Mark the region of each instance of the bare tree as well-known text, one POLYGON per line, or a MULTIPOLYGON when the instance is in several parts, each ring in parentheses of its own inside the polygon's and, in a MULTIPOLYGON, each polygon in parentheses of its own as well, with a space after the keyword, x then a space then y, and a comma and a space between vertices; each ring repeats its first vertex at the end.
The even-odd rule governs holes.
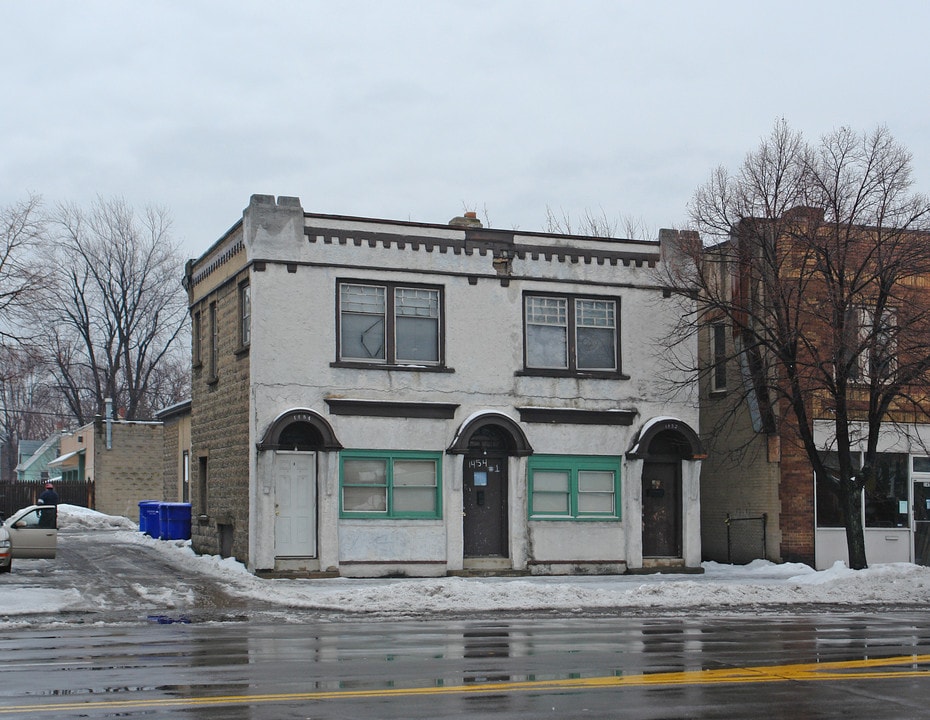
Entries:
POLYGON ((43 440, 52 434, 63 422, 67 414, 48 368, 47 359, 42 348, 19 343, 0 346, 0 444, 9 450, 4 456, 3 478, 11 478, 17 463, 19 441, 23 439, 43 440))
POLYGON ((556 213, 551 207, 547 206, 546 211, 546 228, 547 232, 572 235, 581 235, 590 237, 613 238, 622 236, 628 238, 639 238, 643 239, 653 237, 652 231, 642 219, 625 216, 609 217, 602 207, 596 212, 586 208, 579 218, 572 218, 571 213, 561 208, 556 213))
POLYGON ((111 398, 127 419, 147 419, 156 407, 152 392, 163 365, 179 350, 180 339, 187 327, 186 297, 180 283, 184 266, 176 243, 170 237, 170 221, 165 210, 149 207, 139 216, 122 199, 98 200, 86 211, 74 205, 61 205, 50 221, 57 247, 56 274, 43 309, 56 375, 68 406, 80 423, 104 411, 105 398, 111 398))
POLYGON ((19 342, 26 331, 22 323, 24 312, 29 310, 45 283, 47 263, 37 261, 36 252, 42 240, 44 227, 41 209, 41 199, 37 196, 31 196, 25 200, 0 209, 0 342, 19 342))
MULTIPOLYGON (((733 174, 720 167, 695 194, 689 208, 697 233, 682 233, 681 251, 688 262, 674 264, 669 284, 701 298, 698 313, 683 318, 678 337, 690 336, 717 322, 728 327, 732 357, 741 367, 746 400, 753 402, 759 432, 796 438, 819 479, 828 480, 840 503, 851 568, 867 567, 861 509, 863 487, 875 477, 880 430, 889 424, 927 421, 930 360, 930 302, 924 286, 930 279, 930 200, 911 191, 911 156, 883 127, 862 135, 842 127, 812 145, 782 120, 733 174), (814 431, 814 419, 831 422, 835 462, 828 462, 814 431), (861 468, 853 453, 860 444, 864 447, 861 468)), ((724 358, 716 357, 716 363, 693 368, 695 372, 711 372, 724 358)))

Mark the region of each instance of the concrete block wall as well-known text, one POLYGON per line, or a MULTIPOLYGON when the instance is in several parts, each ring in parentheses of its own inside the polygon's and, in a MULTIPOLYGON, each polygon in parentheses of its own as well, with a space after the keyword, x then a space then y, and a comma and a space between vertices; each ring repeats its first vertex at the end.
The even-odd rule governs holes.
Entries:
POLYGON ((163 431, 164 441, 163 474, 163 485, 160 499, 171 502, 176 502, 182 500, 178 496, 178 458, 180 451, 180 424, 176 422, 165 422, 163 431))
POLYGON ((106 441, 107 424, 102 422, 94 426, 94 461, 95 507, 100 512, 112 515, 122 515, 138 521, 138 503, 143 500, 160 499, 163 491, 164 461, 163 427, 161 423, 116 421, 111 424, 112 438, 109 450, 106 441))
POLYGON ((239 321, 239 284, 249 276, 246 271, 231 278, 197 303, 194 310, 201 312, 201 365, 194 368, 192 386, 192 454, 191 463, 192 543, 196 551, 205 554, 230 554, 244 562, 248 562, 249 495, 249 350, 240 346, 239 321), (217 310, 218 348, 216 379, 209 378, 210 329, 209 308, 215 301, 217 310), (205 498, 201 474, 204 464, 207 469, 205 498))

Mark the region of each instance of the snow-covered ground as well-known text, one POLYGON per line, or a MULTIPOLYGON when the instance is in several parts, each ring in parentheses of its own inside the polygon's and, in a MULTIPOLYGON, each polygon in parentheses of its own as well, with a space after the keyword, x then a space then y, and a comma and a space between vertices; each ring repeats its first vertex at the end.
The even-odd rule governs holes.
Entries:
MULTIPOLYGON (((574 611, 616 608, 643 608, 675 610, 785 608, 823 604, 846 606, 852 609, 880 606, 924 604, 930 597, 930 568, 901 563, 874 566, 864 571, 851 571, 841 564, 820 573, 802 564, 775 564, 760 560, 744 567, 705 563, 703 575, 556 576, 507 578, 337 579, 266 580, 253 576, 237 560, 195 555, 187 541, 159 541, 137 532, 137 526, 126 518, 107 516, 76 506, 63 505, 59 507, 59 525, 64 530, 110 530, 108 542, 146 545, 177 568, 216 580, 231 595, 294 608, 401 615, 502 610, 519 611, 574 611)), ((85 609, 88 601, 82 588, 19 588, 7 593, 0 582, 0 615, 47 613, 85 609)), ((153 587, 132 587, 137 594, 164 608, 184 608, 190 600, 190 590, 153 583, 153 587)), ((106 598, 94 597, 94 609, 106 609, 106 598)), ((53 574, 55 561, 21 561, 47 564, 53 574)))

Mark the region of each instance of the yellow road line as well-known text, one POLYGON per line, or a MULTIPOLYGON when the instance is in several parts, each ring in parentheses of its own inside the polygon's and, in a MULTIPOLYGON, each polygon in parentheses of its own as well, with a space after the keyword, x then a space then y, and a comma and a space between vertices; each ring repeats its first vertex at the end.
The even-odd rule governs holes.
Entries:
POLYGON ((123 700, 118 699, 80 702, 60 702, 0 707, 0 715, 49 712, 82 711, 101 709, 109 711, 230 705, 248 705, 300 701, 304 702, 348 698, 380 698, 556 690, 558 691, 634 687, 730 684, 799 681, 837 681, 930 676, 930 667, 916 667, 930 664, 930 655, 907 655, 863 660, 658 673, 627 676, 612 676, 534 681, 473 683, 463 685, 357 690, 317 691, 310 692, 123 700))

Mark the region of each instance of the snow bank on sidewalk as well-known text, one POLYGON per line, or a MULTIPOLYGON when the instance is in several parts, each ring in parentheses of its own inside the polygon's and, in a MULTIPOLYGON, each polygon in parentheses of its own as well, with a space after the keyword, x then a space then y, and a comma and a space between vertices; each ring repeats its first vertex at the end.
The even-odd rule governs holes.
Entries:
MULTIPOLYGON (((677 610, 742 609, 830 604, 850 607, 925 603, 930 596, 930 568, 903 563, 880 565, 854 572, 840 563, 820 573, 803 564, 776 564, 759 560, 743 567, 706 562, 704 575, 592 576, 557 576, 512 578, 322 579, 262 579, 250 574, 242 564, 232 559, 196 555, 187 541, 159 541, 137 532, 121 529, 108 535, 108 542, 143 544, 180 568, 214 578, 231 594, 288 607, 329 611, 409 615, 448 612, 577 610, 639 608, 677 610)), ((0 614, 15 614, 73 608, 76 590, 34 591, 30 598, 11 602, 0 597, 0 614)), ((67 506, 60 506, 61 526, 82 529, 135 527, 134 523, 67 506)), ((193 599, 187 596, 165 597, 163 588, 149 599, 166 607, 183 608, 193 599)), ((108 601, 103 597, 98 601, 105 610, 108 601)))

